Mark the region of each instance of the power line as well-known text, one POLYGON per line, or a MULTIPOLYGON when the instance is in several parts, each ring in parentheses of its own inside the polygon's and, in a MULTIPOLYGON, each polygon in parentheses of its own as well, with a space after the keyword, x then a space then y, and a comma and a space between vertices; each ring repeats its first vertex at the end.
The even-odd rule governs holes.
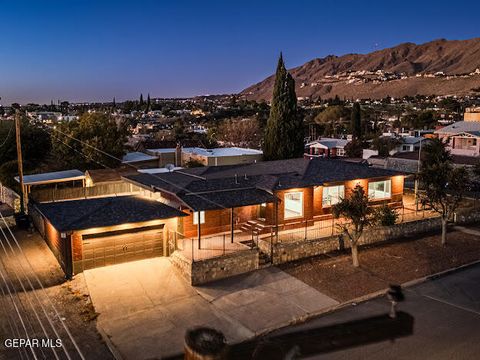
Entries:
POLYGON ((11 126, 5 139, 2 143, 1 145, 0 143, 0 148, 2 148, 6 143, 7 142, 12 131, 15 126, 13 123, 12 126, 11 126))
MULTIPOLYGON (((12 322, 12 317, 10 311, 8 311, 7 306, 7 295, 3 287, 4 286, 0 286, 0 289, 2 293, 2 298, 4 303, 3 310, 4 308, 5 317, 8 321, 11 332, 14 336, 16 338, 20 338, 21 334, 18 328, 17 322, 15 321, 12 322)), ((22 360, 24 359, 23 355, 27 356, 26 354, 26 350, 23 346, 22 348, 18 348, 18 351, 22 360)))
POLYGON ((15 236, 12 231, 1 211, 0 212, 0 216, 4 224, 6 225, 7 229, 15 243, 20 252, 31 269, 36 281, 45 295, 46 298, 50 304, 54 312, 57 319, 59 320, 72 343, 79 355, 82 360, 86 360, 76 341, 69 330, 49 296, 34 269, 28 258, 24 252, 15 236))
MULTIPOLYGON (((16 303, 13 298, 13 296, 9 286, 4 275, 2 271, 0 269, 0 275, 2 278, 10 298, 22 326, 24 330, 25 334, 28 340, 30 338, 28 334, 28 332, 26 328, 25 323, 16 303)), ((29 347, 30 351, 31 351, 34 358, 37 359, 37 357, 33 347, 29 347)))
MULTIPOLYGON (((31 288, 33 294, 35 298, 39 304, 49 324, 57 338, 61 338, 56 329, 54 325, 46 311, 42 303, 38 297, 34 287, 27 274, 23 266, 21 261, 18 261, 23 274, 31 288)), ((31 301, 29 301, 31 306, 40 325, 45 335, 48 339, 48 334, 33 305, 31 301)), ((6 241, 10 249, 13 256, 16 254, 7 236, 2 227, 0 227, 0 230, 6 241)), ((22 288, 26 295, 28 294, 24 286, 17 273, 15 272, 16 277, 20 283, 22 288)), ((2 241, 0 239, 0 243, 4 251, 8 258, 10 258, 6 249, 2 241)), ((59 358, 56 351, 53 346, 52 350, 56 359, 60 359, 59 358)), ((68 359, 71 359, 70 355, 69 355, 64 346, 63 349, 68 359)))

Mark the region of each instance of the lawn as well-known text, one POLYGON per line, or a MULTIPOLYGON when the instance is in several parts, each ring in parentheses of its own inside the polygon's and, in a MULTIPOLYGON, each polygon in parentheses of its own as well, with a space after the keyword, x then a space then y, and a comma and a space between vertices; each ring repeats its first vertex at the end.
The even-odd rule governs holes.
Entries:
POLYGON ((412 240, 399 241, 361 248, 359 252, 360 268, 354 268, 351 264, 351 259, 349 251, 327 257, 323 256, 308 258, 280 266, 281 269, 311 286, 341 302, 346 301, 386 288, 391 284, 400 284, 445 270, 457 267, 480 259, 480 239, 478 235, 468 234, 458 231, 448 232, 447 245, 443 247, 440 240, 440 235, 431 235, 412 240))

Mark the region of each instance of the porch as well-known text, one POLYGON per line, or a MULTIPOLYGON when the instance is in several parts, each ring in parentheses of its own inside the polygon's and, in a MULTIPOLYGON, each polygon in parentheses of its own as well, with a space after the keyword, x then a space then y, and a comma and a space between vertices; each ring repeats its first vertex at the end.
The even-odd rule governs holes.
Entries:
MULTIPOLYGON (((253 249, 257 249, 260 253, 260 265, 270 262, 270 251, 259 249, 259 239, 272 245, 279 243, 288 243, 326 239, 341 234, 340 224, 348 222, 343 218, 336 219, 331 215, 319 215, 310 220, 300 220, 294 223, 282 223, 277 226, 265 224, 262 220, 251 220, 242 224, 238 224, 233 232, 229 231, 200 237, 186 237, 178 233, 170 235, 169 240, 171 250, 180 252, 183 256, 193 262, 219 257, 253 249)), ((405 196, 406 201, 404 206, 397 208, 397 224, 405 223, 439 216, 434 211, 426 209, 416 209, 413 196, 405 196)))

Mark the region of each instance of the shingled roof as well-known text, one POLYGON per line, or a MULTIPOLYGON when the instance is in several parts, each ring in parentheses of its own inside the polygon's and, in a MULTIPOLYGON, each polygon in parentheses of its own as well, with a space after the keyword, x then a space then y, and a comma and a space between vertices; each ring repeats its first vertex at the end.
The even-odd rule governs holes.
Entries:
POLYGON ((224 208, 257 204, 274 201, 273 193, 277 190, 302 187, 318 186, 326 183, 352 180, 356 179, 379 178, 404 174, 396 171, 378 168, 372 168, 365 164, 348 162, 342 160, 318 158, 308 159, 296 159, 262 162, 248 164, 221 166, 215 166, 187 169, 157 175, 141 174, 124 176, 125 180, 152 191, 166 192, 172 194, 188 207, 194 210, 202 210, 214 208, 224 208))
POLYGON ((67 201, 50 203, 45 203, 35 204, 38 209, 52 224, 57 230, 63 232, 77 230, 82 230, 90 228, 111 226, 129 223, 135 223, 153 220, 164 219, 182 216, 186 216, 186 214, 178 210, 159 202, 137 196, 120 196, 116 197, 110 197, 67 201))

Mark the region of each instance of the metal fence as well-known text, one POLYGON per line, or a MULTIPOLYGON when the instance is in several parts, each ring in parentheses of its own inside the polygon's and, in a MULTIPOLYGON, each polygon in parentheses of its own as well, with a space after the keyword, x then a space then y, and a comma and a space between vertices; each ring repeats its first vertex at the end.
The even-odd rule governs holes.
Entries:
POLYGON ((230 233, 223 233, 207 236, 203 236, 199 239, 196 237, 185 237, 183 234, 170 230, 168 236, 170 252, 179 251, 186 257, 193 261, 197 261, 207 259, 224 256, 232 253, 249 250, 257 247, 258 241, 258 234, 235 233, 233 243, 232 241, 230 233))

